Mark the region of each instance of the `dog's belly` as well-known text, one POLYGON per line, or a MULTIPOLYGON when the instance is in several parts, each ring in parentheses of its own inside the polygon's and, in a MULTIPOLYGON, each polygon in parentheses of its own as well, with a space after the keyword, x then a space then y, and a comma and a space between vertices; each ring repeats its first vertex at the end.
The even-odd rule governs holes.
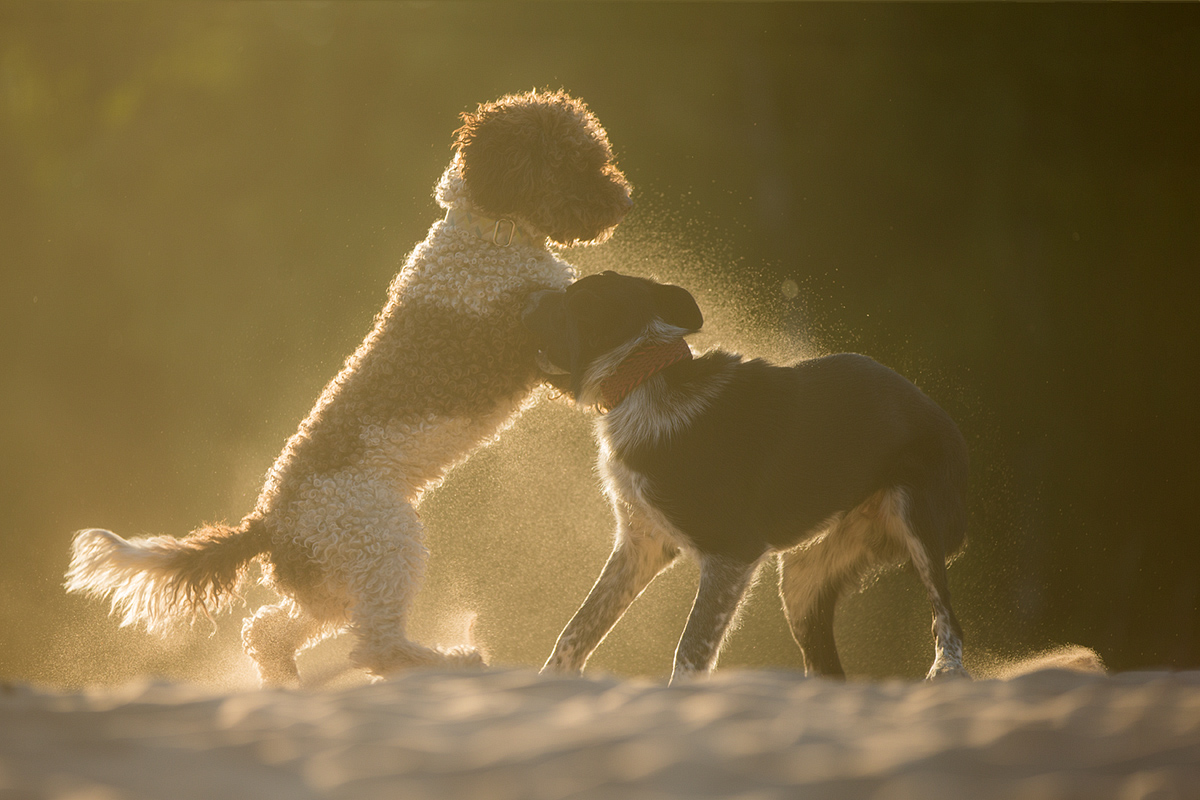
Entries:
POLYGON ((606 490, 613 501, 628 506, 668 537, 680 548, 696 553, 708 553, 734 556, 747 560, 753 560, 769 552, 786 549, 803 543, 829 530, 842 514, 836 513, 814 520, 814 524, 791 527, 783 536, 768 537, 761 531, 742 528, 726 531, 727 535, 716 538, 701 530, 691 530, 676 523, 670 505, 670 498, 664 499, 656 495, 655 486, 651 477, 630 467, 602 444, 600 467, 606 490))
POLYGON ((887 563, 899 562, 905 555, 903 539, 883 535, 891 530, 900 530, 907 525, 906 513, 907 497, 902 487, 886 487, 873 492, 861 502, 796 525, 780 535, 768 537, 751 527, 740 527, 717 539, 704 530, 689 530, 673 521, 669 512, 655 496, 652 479, 612 457, 601 464, 607 489, 614 501, 625 504, 670 538, 676 546, 693 553, 734 556, 744 561, 753 561, 767 554, 805 546, 835 531, 843 538, 869 544, 873 551, 887 563))

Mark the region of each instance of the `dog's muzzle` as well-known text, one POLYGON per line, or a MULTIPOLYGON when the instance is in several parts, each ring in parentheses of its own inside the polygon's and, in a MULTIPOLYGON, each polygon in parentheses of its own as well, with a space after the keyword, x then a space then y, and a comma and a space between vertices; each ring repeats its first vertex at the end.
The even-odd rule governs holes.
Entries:
POLYGON ((551 296, 565 294, 564 290, 548 289, 544 289, 533 292, 529 294, 522 312, 522 319, 527 318, 534 313, 543 300, 551 296))
POLYGON ((564 375, 570 372, 556 365, 551 362, 545 350, 539 349, 536 354, 537 366, 540 371, 546 374, 553 375, 564 375))

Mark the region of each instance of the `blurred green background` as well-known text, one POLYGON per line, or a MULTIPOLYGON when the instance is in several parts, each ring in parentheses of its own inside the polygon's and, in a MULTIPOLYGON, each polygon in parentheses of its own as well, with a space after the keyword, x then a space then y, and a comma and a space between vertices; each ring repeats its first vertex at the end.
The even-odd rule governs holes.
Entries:
MULTIPOLYGON (((64 686, 119 681, 141 674, 238 685, 251 681, 232 618, 165 642, 114 626, 102 604, 65 596, 60 586, 73 530, 98 525, 124 534, 185 533, 205 519, 238 519, 250 508, 267 467, 382 305, 388 280, 440 212, 431 198, 461 112, 508 92, 559 86, 585 99, 607 128, 638 203, 611 243, 567 254, 586 271, 609 268, 680 282, 700 297, 709 325, 697 342, 783 359, 839 350, 863 351, 909 375, 957 418, 972 448, 971 544, 950 575, 975 671, 1063 643, 1093 646, 1113 669, 1200 667, 1200 539, 1197 522, 1197 269, 1200 265, 1200 6, 1068 5, 249 3, 2 3, 0 18, 0 678, 64 686)), ((413 630, 423 641, 460 642, 474 613, 474 636, 498 664, 539 665, 600 568, 610 544, 610 514, 598 491, 589 418, 548 400, 452 477, 422 508, 434 557, 413 630)), ((860 675, 920 677, 932 658, 928 605, 912 577, 897 571, 845 602, 837 631, 848 669, 860 675)), ((595 668, 631 675, 665 676, 694 589, 695 569, 685 564, 655 583, 594 657, 595 668)), ((799 668, 767 568, 721 664, 799 668)), ((314 676, 340 656, 335 642, 301 665, 314 676)))

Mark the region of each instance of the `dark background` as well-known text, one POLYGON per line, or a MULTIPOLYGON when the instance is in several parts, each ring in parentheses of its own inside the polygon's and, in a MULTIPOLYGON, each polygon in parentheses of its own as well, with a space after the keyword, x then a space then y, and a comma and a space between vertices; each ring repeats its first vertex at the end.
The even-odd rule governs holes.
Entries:
MULTIPOLYGON (((1006 662, 1070 642, 1094 648, 1112 669, 1200 667, 1200 546, 1197 527, 1197 270, 1200 254, 1200 6, 1123 5, 323 4, 3 3, 0 20, 0 677, 68 686, 147 674, 231 684, 250 680, 232 619, 165 642, 115 627, 100 604, 62 594, 69 538, 80 527, 181 535, 206 519, 237 519, 249 509, 271 460, 382 306, 389 278, 440 212, 431 198, 461 112, 508 92, 559 86, 585 99, 607 128, 639 204, 608 245, 567 255, 586 271, 609 267, 683 283, 701 299, 710 323, 698 342, 781 359, 837 350, 863 351, 908 374, 957 418, 973 450, 972 543, 950 572, 972 669, 983 676, 1006 662)), ((601 566, 612 527, 593 472, 594 448, 586 415, 547 401, 451 478, 422 508, 434 559, 412 632, 424 641, 459 641, 475 612, 474 634, 496 662, 538 666, 601 566)), ((846 601, 837 632, 851 672, 920 677, 932 657, 927 604, 914 580, 898 571, 846 601)), ((664 676, 694 588, 695 570, 685 564, 656 582, 595 656, 597 668, 664 676)), ((766 569, 723 665, 799 667, 766 569)))

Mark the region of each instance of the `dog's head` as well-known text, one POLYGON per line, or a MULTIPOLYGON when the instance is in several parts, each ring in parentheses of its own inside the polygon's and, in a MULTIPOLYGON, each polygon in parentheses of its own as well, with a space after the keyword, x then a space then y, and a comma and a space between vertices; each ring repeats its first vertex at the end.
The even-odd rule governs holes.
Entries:
POLYGON ((565 375, 565 380, 554 384, 569 391, 578 404, 593 405, 600 401, 600 387, 632 352, 648 344, 667 343, 702 328, 703 316, 693 297, 683 288, 608 271, 582 278, 564 290, 540 291, 530 296, 523 318, 526 328, 532 332, 538 343, 542 371, 565 375))
POLYGON ((616 165, 606 132, 584 103, 560 91, 517 93, 480 106, 476 112, 462 114, 464 124, 456 133, 457 164, 469 199, 487 216, 520 218, 562 245, 597 243, 606 239, 632 206, 631 187, 616 165))

